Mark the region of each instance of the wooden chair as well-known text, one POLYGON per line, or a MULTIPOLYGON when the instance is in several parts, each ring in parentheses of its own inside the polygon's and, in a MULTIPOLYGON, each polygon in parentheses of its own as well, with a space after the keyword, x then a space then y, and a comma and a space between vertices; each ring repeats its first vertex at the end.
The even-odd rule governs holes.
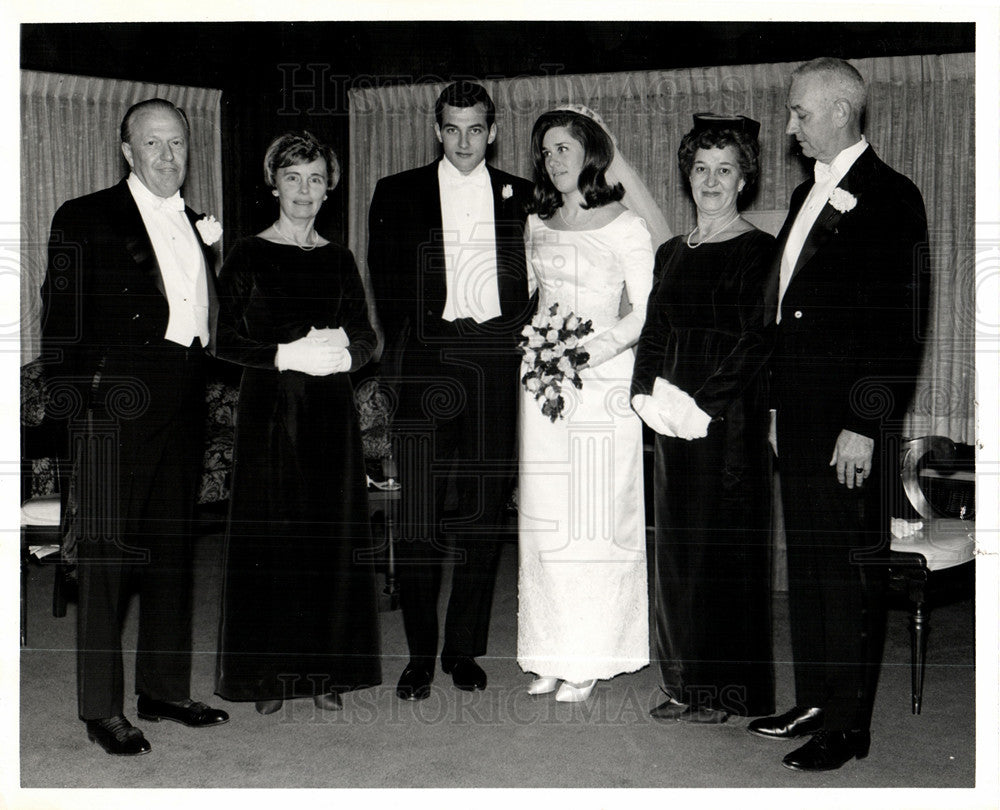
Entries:
POLYGON ((930 436, 909 440, 902 449, 901 476, 904 490, 911 504, 920 516, 922 527, 908 536, 898 536, 907 525, 912 529, 914 522, 894 520, 890 557, 890 581, 893 588, 904 593, 911 603, 911 686, 913 715, 921 712, 929 618, 928 596, 938 580, 946 576, 940 572, 958 572, 973 561, 975 554, 975 528, 974 513, 974 471, 965 469, 951 470, 943 463, 955 458, 956 448, 950 440, 942 437, 930 436), (944 480, 964 486, 964 496, 956 514, 934 505, 928 495, 930 481, 944 480))
POLYGON ((401 495, 401 489, 398 479, 398 472, 394 459, 388 458, 382 462, 384 480, 377 484, 369 478, 368 497, 370 517, 374 518, 378 515, 382 515, 383 538, 384 546, 379 546, 376 538, 376 547, 370 557, 366 555, 361 559, 372 559, 385 564, 385 585, 382 593, 387 599, 386 606, 390 612, 399 608, 399 588, 396 570, 395 549, 395 539, 401 495))
POLYGON ((20 533, 21 593, 20 642, 22 646, 27 645, 28 581, 28 566, 32 560, 55 565, 52 605, 53 617, 63 617, 66 613, 68 582, 68 568, 63 560, 61 514, 61 500, 59 492, 32 495, 32 459, 51 458, 56 469, 54 476, 58 483, 58 455, 52 444, 51 436, 43 426, 21 425, 21 498, 20 533))

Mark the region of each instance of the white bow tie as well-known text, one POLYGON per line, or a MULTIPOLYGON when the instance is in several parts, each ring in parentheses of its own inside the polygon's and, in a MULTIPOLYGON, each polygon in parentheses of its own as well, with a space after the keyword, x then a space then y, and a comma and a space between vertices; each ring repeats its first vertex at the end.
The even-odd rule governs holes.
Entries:
POLYGON ((814 179, 817 184, 825 184, 830 182, 834 176, 830 165, 819 161, 816 161, 814 165, 814 179))
POLYGON ((179 192, 175 192, 170 198, 159 198, 157 206, 158 210, 182 212, 185 210, 185 203, 179 192))

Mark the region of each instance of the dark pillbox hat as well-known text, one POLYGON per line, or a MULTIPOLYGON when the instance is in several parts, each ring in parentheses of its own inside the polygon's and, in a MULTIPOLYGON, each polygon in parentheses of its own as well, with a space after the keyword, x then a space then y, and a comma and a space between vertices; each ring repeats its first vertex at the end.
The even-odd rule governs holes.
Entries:
POLYGON ((751 138, 756 138, 760 128, 760 123, 748 117, 741 115, 732 116, 709 112, 702 112, 693 115, 695 133, 711 129, 730 129, 739 131, 751 138))

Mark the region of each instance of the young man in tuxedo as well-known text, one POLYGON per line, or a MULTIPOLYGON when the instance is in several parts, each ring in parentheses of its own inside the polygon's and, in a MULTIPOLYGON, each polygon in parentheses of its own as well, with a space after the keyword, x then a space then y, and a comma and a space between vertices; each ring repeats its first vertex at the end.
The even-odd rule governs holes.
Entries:
POLYGON ((898 475, 898 438, 903 417, 912 397, 921 354, 920 338, 926 313, 926 284, 920 284, 920 260, 928 240, 924 202, 915 184, 883 163, 861 133, 867 91, 860 73, 843 60, 822 57, 798 67, 793 75, 788 97, 788 134, 795 136, 805 157, 815 159, 815 177, 793 191, 787 219, 778 238, 770 299, 775 307, 776 339, 771 368, 787 549, 790 615, 797 705, 782 715, 751 721, 748 731, 770 739, 812 738, 782 760, 787 768, 805 771, 831 770, 868 753, 872 710, 884 637, 886 568, 873 563, 888 544, 890 511, 898 475))
POLYGON ((50 412, 68 431, 78 546, 78 707, 90 738, 112 755, 138 755, 151 750, 142 732, 125 718, 121 628, 132 588, 141 595, 135 681, 138 716, 151 721, 166 719, 197 727, 227 722, 227 713, 189 699, 191 663, 191 603, 192 521, 203 452, 204 396, 203 356, 212 341, 217 310, 211 244, 218 239, 218 223, 200 220, 178 194, 185 178, 189 138, 188 122, 182 112, 164 99, 149 99, 131 107, 121 123, 121 149, 132 173, 115 186, 64 203, 53 218, 46 279, 41 290, 45 309, 42 336, 50 412))
POLYGON ((524 242, 525 205, 531 200, 532 184, 486 165, 486 153, 497 134, 494 103, 482 86, 462 80, 447 87, 437 100, 435 129, 444 157, 428 165, 379 180, 370 206, 368 265, 386 343, 384 367, 397 366, 386 375, 398 395, 393 426, 403 487, 403 515, 397 553, 401 603, 410 656, 396 689, 401 700, 420 700, 429 697, 439 642, 437 606, 444 560, 455 560, 440 663, 457 688, 470 691, 486 688, 487 675, 475 660, 486 648, 500 536, 507 521, 504 510, 513 483, 519 358, 515 338, 530 316, 524 242), (453 475, 459 513, 449 526, 441 527, 449 474, 453 475), (452 535, 453 546, 443 544, 444 530, 452 535))

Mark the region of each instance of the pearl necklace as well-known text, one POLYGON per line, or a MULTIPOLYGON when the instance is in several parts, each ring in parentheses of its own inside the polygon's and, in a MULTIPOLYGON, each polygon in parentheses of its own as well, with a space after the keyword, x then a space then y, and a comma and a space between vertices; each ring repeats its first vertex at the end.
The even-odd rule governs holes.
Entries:
POLYGON ((301 244, 288 236, 281 230, 277 220, 274 225, 275 232, 289 243, 293 244, 304 251, 311 251, 319 246, 318 239, 318 235, 314 230, 312 231, 313 237, 311 245, 307 245, 301 244))
POLYGON ((576 230, 586 225, 593 217, 596 209, 580 209, 586 212, 578 216, 578 219, 571 222, 565 212, 566 208, 565 204, 557 208, 557 214, 569 230, 576 230))
POLYGON ((738 220, 741 216, 738 211, 734 216, 727 221, 719 228, 705 237, 699 242, 695 244, 691 244, 691 238, 698 232, 697 225, 688 236, 685 242, 689 248, 694 249, 709 241, 720 234, 734 222, 738 220))

